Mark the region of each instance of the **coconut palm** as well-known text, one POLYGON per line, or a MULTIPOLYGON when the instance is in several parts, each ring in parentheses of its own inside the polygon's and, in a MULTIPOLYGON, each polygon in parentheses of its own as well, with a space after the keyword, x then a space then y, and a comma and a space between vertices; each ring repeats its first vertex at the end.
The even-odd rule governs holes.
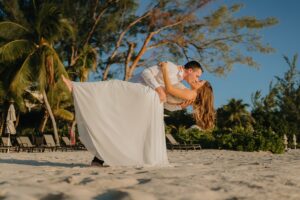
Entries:
POLYGON ((68 35, 72 35, 72 28, 66 19, 62 17, 60 9, 53 4, 45 2, 36 3, 35 1, 32 1, 27 9, 26 22, 20 23, 12 21, 5 21, 0 23, 0 38, 5 40, 4 44, 0 47, 0 63, 10 63, 8 73, 9 88, 12 93, 19 97, 22 96, 26 88, 33 85, 43 94, 44 104, 51 119, 57 145, 60 145, 59 140, 56 123, 54 116, 47 97, 47 92, 58 83, 58 80, 62 74, 67 75, 64 66, 59 57, 54 47, 54 46, 59 40, 68 35), (32 9, 30 15, 28 13, 28 9, 32 9))
POLYGON ((245 103, 244 104, 242 100, 230 99, 228 103, 222 107, 217 110, 217 123, 219 128, 232 128, 237 126, 246 128, 252 126, 251 124, 254 123, 254 119, 251 116, 250 112, 248 112, 246 108, 250 105, 245 103))

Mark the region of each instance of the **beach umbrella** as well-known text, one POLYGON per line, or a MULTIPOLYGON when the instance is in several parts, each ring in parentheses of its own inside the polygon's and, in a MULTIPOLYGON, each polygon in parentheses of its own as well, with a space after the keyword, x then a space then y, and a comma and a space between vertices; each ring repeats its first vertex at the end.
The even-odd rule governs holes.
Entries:
MULTIPOLYGON (((15 128, 14 121, 16 121, 16 115, 14 106, 12 100, 8 110, 6 121, 6 127, 5 131, 8 135, 8 146, 12 145, 10 143, 10 136, 11 134, 14 135, 16 134, 16 130, 15 128)), ((8 151, 9 153, 9 148, 8 151)))

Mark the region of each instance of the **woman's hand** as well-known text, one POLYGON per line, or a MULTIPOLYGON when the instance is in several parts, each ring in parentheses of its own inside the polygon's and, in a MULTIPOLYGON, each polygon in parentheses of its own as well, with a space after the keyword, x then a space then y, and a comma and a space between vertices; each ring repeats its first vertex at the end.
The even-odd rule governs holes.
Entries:
POLYGON ((185 102, 181 103, 180 106, 183 110, 184 109, 189 106, 193 104, 192 103, 195 101, 193 100, 186 100, 188 101, 183 101, 185 102))

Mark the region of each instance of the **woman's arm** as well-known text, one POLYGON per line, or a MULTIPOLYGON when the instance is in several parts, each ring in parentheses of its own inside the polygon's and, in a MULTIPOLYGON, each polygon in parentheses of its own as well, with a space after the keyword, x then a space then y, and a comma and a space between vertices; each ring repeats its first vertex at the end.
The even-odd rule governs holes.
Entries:
POLYGON ((163 73, 163 75, 165 86, 167 93, 168 93, 179 98, 186 100, 194 100, 196 97, 196 92, 189 89, 180 89, 176 87, 173 86, 170 81, 168 69, 167 64, 166 62, 162 62, 158 65, 160 65, 163 73))

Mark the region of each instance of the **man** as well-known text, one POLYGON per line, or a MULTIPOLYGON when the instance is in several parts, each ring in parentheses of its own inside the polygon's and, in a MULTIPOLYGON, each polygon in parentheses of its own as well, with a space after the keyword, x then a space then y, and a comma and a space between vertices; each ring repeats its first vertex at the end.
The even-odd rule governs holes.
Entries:
MULTIPOLYGON (((188 106, 191 102, 185 102, 180 105, 171 105, 166 103, 167 97, 164 88, 164 84, 163 75, 161 69, 158 65, 156 65, 145 69, 140 73, 134 76, 129 82, 134 82, 149 86, 157 92, 160 98, 161 102, 165 102, 164 104, 165 109, 171 111, 180 110, 188 106)), ((167 62, 169 69, 169 73, 171 84, 176 84, 184 80, 189 84, 199 80, 199 77, 203 74, 203 69, 201 65, 196 61, 191 61, 182 66, 178 66, 171 62, 167 62)))

